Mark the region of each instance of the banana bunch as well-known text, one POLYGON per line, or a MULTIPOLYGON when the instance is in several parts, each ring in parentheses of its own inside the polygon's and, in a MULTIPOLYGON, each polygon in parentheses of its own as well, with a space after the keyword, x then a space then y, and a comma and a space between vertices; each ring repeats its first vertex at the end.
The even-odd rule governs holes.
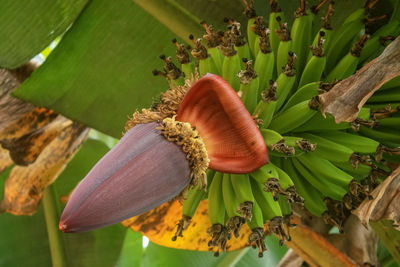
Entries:
MULTIPOLYGON (((270 163, 249 174, 232 174, 209 171, 207 193, 196 187, 189 191, 183 203, 183 214, 173 241, 190 227, 190 221, 202 199, 208 199, 209 215, 212 227, 208 231, 211 237, 209 248, 215 248, 215 256, 225 250, 230 239, 239 237, 243 225, 247 224, 252 231, 248 242, 254 247, 258 247, 260 258, 265 250, 264 236, 271 233, 279 237, 282 244, 290 238, 290 217, 293 207, 304 209, 316 216, 322 216, 326 222, 338 227, 340 231, 347 217, 391 171, 389 167, 400 163, 400 76, 387 83, 367 101, 355 121, 336 124, 333 117, 329 115, 325 118, 321 115, 318 95, 330 90, 338 81, 347 78, 363 65, 378 55, 376 51, 382 51, 385 45, 400 34, 400 18, 391 18, 389 22, 371 34, 370 28, 377 20, 370 15, 376 1, 367 1, 366 5, 356 10, 337 28, 332 28, 330 20, 334 14, 334 1, 321 0, 317 6, 307 8, 305 0, 301 0, 292 25, 285 21, 285 14, 279 7, 277 0, 270 0, 271 12, 269 19, 257 16, 252 1, 246 1, 246 14, 249 18, 247 28, 247 41, 239 23, 232 19, 226 19, 228 26, 226 32, 216 32, 211 25, 202 22, 207 33, 197 40, 192 36, 194 47, 190 52, 195 59, 195 65, 184 47, 176 42, 178 58, 185 77, 191 72, 203 75, 208 72, 220 75, 237 91, 246 107, 258 125, 270 152, 270 163), (202 39, 207 40, 207 46, 202 44, 202 39)), ((161 75, 180 83, 181 74, 169 60, 161 75)))

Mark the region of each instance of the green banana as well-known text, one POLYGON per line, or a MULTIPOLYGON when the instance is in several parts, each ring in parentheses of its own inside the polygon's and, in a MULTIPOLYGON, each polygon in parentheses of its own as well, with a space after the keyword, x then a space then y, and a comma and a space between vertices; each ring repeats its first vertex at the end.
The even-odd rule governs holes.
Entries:
POLYGON ((332 184, 333 183, 346 188, 350 182, 353 178, 352 176, 341 170, 335 166, 329 161, 312 154, 313 153, 308 153, 302 155, 298 158, 305 167, 310 170, 316 175, 323 177, 330 180, 332 184))
POLYGON ((319 105, 314 98, 309 101, 307 100, 299 103, 279 114, 273 119, 270 125, 270 128, 282 134, 290 131, 296 128, 305 123, 318 113, 317 109, 319 105))
POLYGON ((280 75, 286 64, 288 60, 289 55, 289 51, 291 51, 292 41, 288 27, 287 23, 282 23, 282 18, 280 17, 276 17, 276 19, 279 24, 279 30, 275 28, 275 32, 278 36, 280 40, 279 45, 277 51, 276 61, 277 75, 280 75))
POLYGON ((283 163, 283 167, 294 183, 296 188, 299 193, 304 199, 304 204, 308 211, 317 216, 321 216, 327 209, 325 204, 323 200, 324 198, 322 194, 307 181, 301 177, 297 171, 294 167, 290 159, 287 159, 282 162, 283 163))
POLYGON ((400 88, 392 88, 394 89, 389 89, 382 91, 380 90, 373 94, 368 100, 369 103, 373 103, 386 102, 390 103, 396 102, 400 102, 400 88))
POLYGON ((247 59, 243 58, 243 62, 244 61, 246 65, 246 69, 239 72, 238 75, 241 83, 239 92, 242 92, 242 101, 245 105, 249 113, 254 113, 253 112, 256 107, 257 103, 257 99, 259 84, 259 80, 258 76, 256 72, 253 68, 252 65, 252 61, 248 61, 247 59))
POLYGON ((390 89, 399 88, 400 86, 400 76, 398 76, 394 78, 387 82, 383 85, 381 87, 378 92, 379 92, 390 89))
POLYGON ((344 79, 348 77, 354 73, 360 60, 360 55, 362 51, 363 47, 365 43, 368 39, 368 35, 364 34, 359 42, 355 43, 352 48, 350 52, 345 55, 337 64, 333 69, 327 76, 326 80, 327 82, 331 82, 335 80, 335 79, 340 80, 344 79))
POLYGON ((378 141, 382 144, 392 147, 396 147, 397 145, 395 144, 400 144, 400 135, 398 130, 396 130, 389 128, 379 127, 379 129, 372 129, 368 127, 361 125, 359 129, 359 133, 370 138, 374 139, 378 141))
POLYGON ((179 237, 183 237, 183 231, 187 229, 188 228, 198 206, 200 202, 206 194, 204 190, 199 187, 201 186, 197 185, 189 190, 183 203, 182 212, 182 217, 177 224, 177 229, 175 234, 172 238, 172 241, 176 241, 178 236, 179 237))
POLYGON ((214 176, 211 183, 209 190, 208 197, 208 209, 210 221, 212 225, 206 232, 211 236, 211 240, 209 241, 208 245, 211 249, 215 247, 217 248, 216 253, 215 251, 214 256, 218 256, 220 251, 225 251, 227 242, 230 237, 229 233, 225 226, 226 216, 225 206, 224 204, 222 188, 223 174, 218 171, 214 176))
POLYGON ((274 113, 276 109, 277 101, 277 95, 276 91, 277 89, 277 85, 274 81, 270 80, 270 87, 261 94, 261 99, 258 104, 255 110, 253 117, 259 120, 261 120, 260 125, 261 123, 262 127, 267 128, 270 124, 272 120, 274 113))
POLYGON ((331 182, 331 180, 323 176, 318 173, 318 174, 313 173, 310 169, 306 168, 301 162, 301 156, 299 159, 293 158, 292 161, 294 166, 299 173, 304 178, 313 186, 318 190, 325 196, 329 197, 336 200, 342 200, 344 195, 347 193, 347 190, 343 187, 331 182))
POLYGON ((296 72, 294 68, 295 61, 296 57, 296 55, 289 51, 288 55, 289 55, 287 64, 283 70, 283 72, 279 75, 277 80, 276 81, 277 85, 277 89, 276 89, 278 100, 277 98, 276 110, 277 112, 284 103, 288 96, 291 92, 296 80, 296 72))
POLYGON ((234 236, 238 239, 241 227, 246 221, 240 215, 237 210, 240 204, 236 196, 232 185, 231 180, 230 174, 225 173, 223 176, 222 188, 223 194, 223 198, 226 211, 229 218, 226 224, 227 229, 229 233, 233 232, 234 236))
POLYGON ((306 0, 300 0, 300 7, 294 12, 295 18, 291 31, 291 35, 292 41, 291 51, 292 51, 297 55, 298 59, 296 63, 296 70, 300 73, 302 73, 307 58, 308 50, 309 45, 311 45, 311 37, 312 23, 314 16, 311 12, 307 13, 306 6, 306 0))
POLYGON ((245 174, 231 174, 231 182, 235 193, 237 198, 239 201, 240 205, 238 208, 238 212, 244 217, 250 220, 251 220, 253 203, 254 203, 254 197, 252 193, 249 175, 245 174))
POLYGON ((284 111, 293 106, 301 102, 312 98, 318 95, 319 95, 320 89, 320 82, 313 82, 305 85, 301 87, 292 95, 291 96, 281 110, 284 111))
POLYGON ((294 132, 303 132, 321 130, 332 130, 347 129, 351 128, 351 124, 347 122, 342 122, 338 124, 335 121, 334 117, 330 114, 326 114, 326 118, 323 117, 321 113, 318 113, 318 114, 312 117, 312 118, 302 125, 292 130, 294 132))
POLYGON ((361 177, 364 178, 371 174, 372 168, 373 167, 363 164, 358 164, 357 168, 354 168, 352 164, 349 162, 333 162, 334 165, 346 172, 357 177, 361 177))
POLYGON ((388 117, 390 118, 379 119, 378 121, 378 125, 384 127, 390 127, 400 129, 400 117, 388 117))
POLYGON ((263 90, 267 87, 267 83, 273 78, 275 62, 275 58, 270 47, 269 41, 268 37, 270 34, 269 30, 267 29, 259 40, 260 42, 260 50, 256 56, 256 60, 255 62, 254 69, 259 77, 259 90, 256 95, 258 98, 263 90))
POLYGON ((382 45, 381 41, 381 37, 391 35, 396 36, 400 34, 400 22, 398 19, 394 19, 388 22, 388 23, 377 30, 366 43, 361 53, 360 58, 360 62, 362 63, 366 60, 378 50, 382 45))
POLYGON ((325 32, 321 31, 320 33, 320 37, 316 46, 311 46, 311 50, 313 55, 307 63, 301 76, 299 84, 299 87, 301 87, 312 82, 318 81, 320 80, 324 70, 326 62, 326 59, 322 46, 325 40, 321 38, 325 36, 325 32))
POLYGON ((319 131, 315 133, 319 136, 330 140, 335 143, 342 145, 358 153, 367 154, 375 154, 380 143, 370 138, 365 137, 358 135, 345 132, 341 131, 333 131, 327 130, 329 131, 319 131))
POLYGON ((208 201, 209 215, 210 221, 212 225, 217 224, 225 225, 225 206, 224 204, 222 188, 223 188, 222 181, 223 183, 223 174, 219 172, 217 172, 214 176, 211 183, 209 190, 208 197, 208 201))
MULTIPOLYGON (((312 46, 317 46, 318 42, 320 38, 320 33, 322 30, 325 34, 324 39, 325 39, 324 44, 324 48, 325 52, 328 51, 330 43, 332 38, 333 32, 331 25, 331 18, 334 12, 333 6, 334 2, 332 0, 329 4, 329 6, 325 16, 323 17, 322 18, 322 27, 318 33, 316 35, 312 44, 312 46)), ((311 51, 310 51, 308 55, 308 57, 307 62, 313 55, 311 51)))
POLYGON ((315 145, 310 143, 309 141, 305 139, 300 137, 288 136, 284 136, 283 139, 278 142, 269 146, 271 156, 284 157, 298 156, 306 152, 314 151, 315 149, 315 145))
POLYGON ((220 74, 222 71, 222 62, 223 56, 217 47, 220 43, 221 38, 218 32, 215 32, 214 29, 212 25, 208 25, 205 21, 200 22, 203 26, 206 32, 203 36, 203 39, 207 40, 208 52, 215 66, 217 73, 214 74, 220 74))
POLYGON ((240 61, 239 57, 236 51, 232 48, 233 51, 235 51, 234 54, 225 53, 224 55, 225 55, 223 62, 222 69, 222 78, 224 78, 232 87, 234 90, 238 91, 240 87, 240 81, 238 76, 237 75, 240 71, 241 68, 240 61))
POLYGON ((330 161, 339 162, 344 162, 349 161, 354 152, 353 150, 348 147, 317 135, 312 134, 308 133, 301 133, 300 136, 306 139, 315 144, 316 144, 316 150, 312 153, 316 156, 326 159, 330 161))
POLYGON ((277 143, 283 139, 283 137, 277 132, 270 129, 260 129, 260 131, 263 137, 265 142, 268 147, 272 145, 277 143))
POLYGON ((330 42, 329 48, 326 52, 327 56, 327 61, 326 66, 325 73, 330 73, 331 71, 337 63, 338 59, 343 57, 346 52, 346 48, 351 42, 357 34, 361 31, 364 26, 363 21, 364 16, 365 18, 365 8, 360 8, 350 14, 337 31, 335 31, 330 42))
POLYGON ((280 39, 276 33, 276 30, 280 30, 281 29, 278 20, 277 22, 277 17, 278 17, 283 21, 285 21, 284 14, 278 5, 276 0, 271 0, 270 2, 271 12, 269 16, 269 27, 270 31, 271 31, 269 36, 270 42, 271 47, 274 54, 276 60, 280 39))
POLYGON ((263 217, 263 223, 269 221, 273 218, 277 216, 282 216, 282 212, 280 208, 279 203, 274 200, 274 198, 270 192, 265 192, 263 189, 263 185, 252 179, 251 183, 254 197, 255 197, 256 202, 261 209, 263 217))
POLYGON ((254 248, 258 247, 259 251, 258 257, 263 257, 263 254, 266 249, 265 240, 264 242, 265 236, 264 231, 263 216, 262 211, 259 205, 255 202, 252 214, 252 218, 251 220, 247 220, 247 223, 252 232, 249 237, 248 241, 254 248))

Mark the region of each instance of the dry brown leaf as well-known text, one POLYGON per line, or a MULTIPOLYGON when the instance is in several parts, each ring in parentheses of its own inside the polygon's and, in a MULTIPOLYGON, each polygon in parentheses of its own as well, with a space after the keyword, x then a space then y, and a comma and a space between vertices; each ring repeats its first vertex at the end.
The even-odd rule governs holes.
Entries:
POLYGON ((26 167, 21 166, 17 166, 12 169, 5 184, 4 195, 0 205, 0 212, 9 212, 18 215, 30 215, 36 212, 39 203, 45 188, 53 182, 66 166, 69 160, 77 151, 86 138, 88 130, 85 126, 63 118, 64 122, 60 125, 59 134, 52 142, 47 145, 34 163, 26 167))
POLYGON ((294 250, 297 254, 301 256, 310 266, 331 266, 335 267, 340 266, 356 266, 354 262, 329 242, 321 235, 315 232, 311 229, 303 225, 302 224, 300 218, 296 216, 293 216, 293 222, 298 225, 295 227, 297 228, 291 229, 290 233, 291 237, 291 241, 286 242, 287 246, 294 250))
MULTIPOLYGON (((24 66, 18 69, 12 71, 4 69, 0 69, 0 130, 6 127, 10 124, 19 119, 27 113, 34 109, 33 105, 16 98, 12 97, 11 94, 18 86, 21 82, 29 76, 33 70, 25 70, 28 68, 26 64, 24 66)), ((29 68, 33 67, 30 64, 29 68)))
POLYGON ((358 208, 354 211, 352 213, 356 215, 360 220, 364 226, 368 225, 370 220, 374 221, 385 220, 390 220, 394 222, 394 225, 397 230, 400 230, 400 166, 397 169, 393 171, 391 175, 385 179, 385 181, 376 188, 372 193, 373 200, 364 200, 358 208))
POLYGON ((375 232, 371 227, 363 227, 361 223, 357 217, 352 214, 346 221, 344 228, 344 234, 334 234, 327 236, 327 239, 336 247, 351 258, 353 260, 360 266, 378 266, 378 259, 377 255, 378 245, 378 237, 375 232))
POLYGON ((361 108, 371 95, 385 83, 390 80, 400 75, 400 37, 397 37, 384 51, 380 56, 367 64, 353 75, 335 85, 330 91, 319 96, 319 98, 321 105, 321 112, 325 117, 325 112, 332 114, 335 118, 337 124, 344 121, 351 122, 355 120, 361 108))

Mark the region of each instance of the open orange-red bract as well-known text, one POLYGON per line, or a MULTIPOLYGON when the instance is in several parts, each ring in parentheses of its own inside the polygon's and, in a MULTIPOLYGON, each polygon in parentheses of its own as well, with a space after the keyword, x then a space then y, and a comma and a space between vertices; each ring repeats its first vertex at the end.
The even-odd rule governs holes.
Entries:
POLYGON ((207 74, 195 83, 185 96, 179 108, 176 119, 180 121, 188 122, 197 129, 206 146, 210 162, 209 168, 219 171, 230 173, 249 173, 259 168, 268 162, 268 157, 267 148, 263 138, 256 124, 237 94, 227 82, 219 76, 211 74, 207 74))

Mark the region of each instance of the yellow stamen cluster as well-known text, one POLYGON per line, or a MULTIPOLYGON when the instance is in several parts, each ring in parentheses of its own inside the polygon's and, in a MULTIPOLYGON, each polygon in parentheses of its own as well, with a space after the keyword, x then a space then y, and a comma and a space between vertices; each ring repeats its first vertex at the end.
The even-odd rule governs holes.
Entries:
MULTIPOLYGON (((188 186, 186 190, 192 187, 199 185, 200 188, 207 189, 207 177, 206 172, 209 164, 209 160, 207 152, 205 145, 203 141, 199 135, 197 130, 188 123, 184 122, 175 121, 175 115, 171 118, 166 118, 162 121, 157 129, 161 130, 162 133, 168 141, 173 142, 182 147, 183 152, 186 153, 186 157, 189 162, 191 172, 190 176, 191 180, 189 187, 188 186)), ((185 195, 185 192, 182 194, 185 195)))

